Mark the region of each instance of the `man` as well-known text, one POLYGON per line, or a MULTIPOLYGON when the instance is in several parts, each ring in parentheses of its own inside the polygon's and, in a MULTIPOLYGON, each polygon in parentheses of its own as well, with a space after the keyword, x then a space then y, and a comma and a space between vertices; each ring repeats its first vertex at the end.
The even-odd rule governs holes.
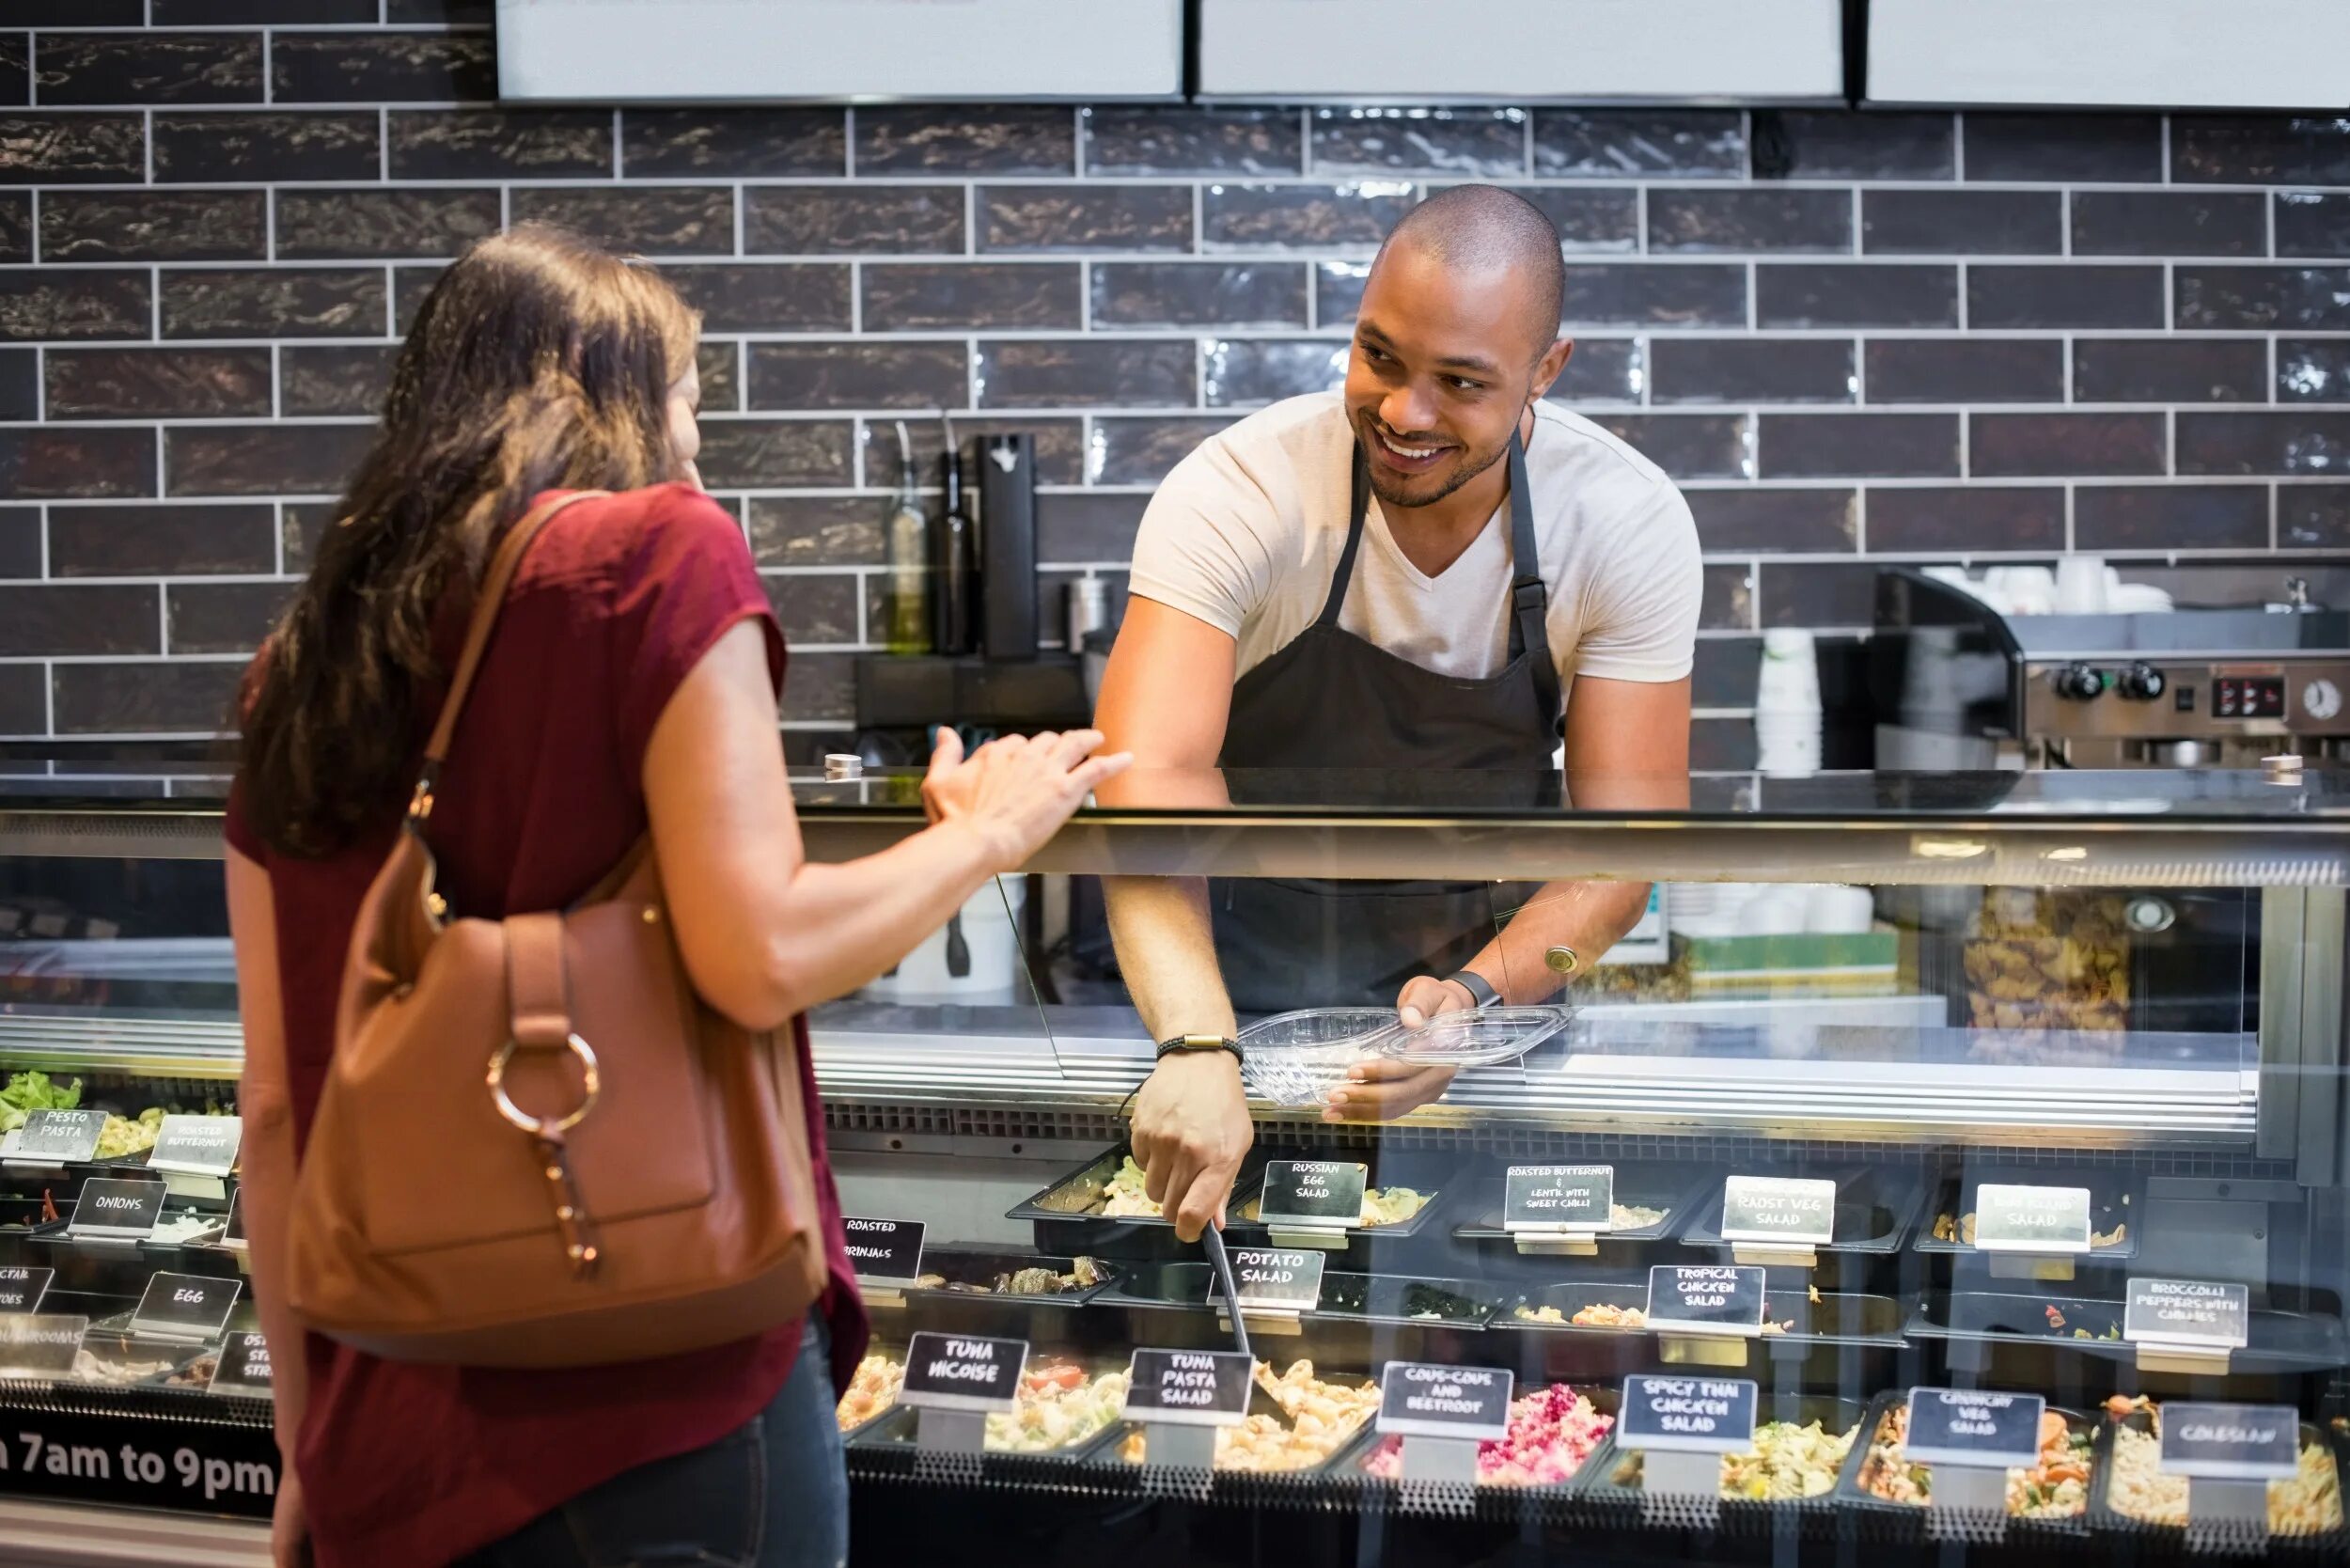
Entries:
MULTIPOLYGON (((1566 772, 1585 802, 1615 780, 1663 780, 1685 803, 1691 663, 1701 587, 1698 541, 1686 504, 1661 472, 1618 438, 1543 400, 1573 350, 1561 336, 1564 273, 1557 230, 1536 208, 1496 187, 1449 188, 1413 211, 1387 239, 1367 281, 1343 391, 1288 400, 1212 436, 1173 470, 1147 509, 1135 552, 1131 604, 1106 670, 1096 715, 1108 750, 1132 750, 1138 776, 1153 769, 1548 770, 1562 737, 1566 772)), ((1134 1001, 1163 1052, 1136 1103, 1134 1152, 1185 1240, 1218 1219, 1252 1133, 1235 1049, 1236 1014, 1345 1001, 1392 1002, 1408 1026, 1462 1007, 1539 1001, 1630 928, 1646 905, 1645 886, 1565 883, 1496 904, 1491 885, 1281 884, 1245 878, 1210 889, 1202 879, 1116 879, 1105 883, 1114 944, 1134 1001)), ((1395 1117, 1441 1094, 1450 1074, 1389 1065, 1360 1070, 1323 1113, 1330 1121, 1395 1117)))

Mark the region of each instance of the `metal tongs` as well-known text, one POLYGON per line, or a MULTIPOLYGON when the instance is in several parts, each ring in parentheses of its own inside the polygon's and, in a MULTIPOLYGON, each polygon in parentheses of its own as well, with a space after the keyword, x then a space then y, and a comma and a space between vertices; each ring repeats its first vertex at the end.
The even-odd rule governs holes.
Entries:
POLYGON ((1215 1271, 1227 1302, 1238 1351, 1254 1358, 1245 1323, 1234 1277, 1220 1231, 1212 1220, 1203 1230, 1201 1240, 1215 1271))

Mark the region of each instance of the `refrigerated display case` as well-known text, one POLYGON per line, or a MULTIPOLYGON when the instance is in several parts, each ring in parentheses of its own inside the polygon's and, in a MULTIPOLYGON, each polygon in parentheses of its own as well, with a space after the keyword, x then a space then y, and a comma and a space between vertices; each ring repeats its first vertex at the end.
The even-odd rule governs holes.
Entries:
MULTIPOLYGON (((810 1021, 837 1171, 850 1215, 922 1226, 921 1253, 867 1282, 874 1345, 842 1410, 860 1558, 971 1557, 975 1538, 1032 1561, 1478 1562, 1570 1549, 1651 1560, 1845 1560, 1891 1544, 1981 1559, 2136 1560, 2194 1551, 2342 1560, 2350 1215, 2343 1036, 2350 775, 2318 769, 2281 784, 2255 773, 1709 776, 1662 806, 1577 806, 1572 781, 1444 775, 1138 777, 1074 820, 1026 867, 1013 1002, 912 1004, 885 986, 824 1006, 810 1021), (1630 963, 1581 964, 1510 1028, 1444 1031, 1475 1050, 1435 1101, 1386 1124, 1325 1121, 1317 1091, 1371 1057, 1446 1060, 1431 1039, 1377 1017, 1258 1032, 1256 1134, 1223 1233, 1241 1268, 1311 1278, 1230 1309, 1214 1262, 1136 1195, 1123 1119, 1155 1046, 1122 983, 1068 935, 1099 879, 1266 879, 1333 898, 1412 883, 1489 886, 1496 933, 1587 882, 1658 883, 1666 933, 1630 963), (1017 1341, 1022 1374, 985 1420, 903 1393, 916 1334, 1017 1341), (1259 1367, 1211 1434, 1130 1399, 1128 1381, 1205 1373, 1240 1328, 1259 1367), (2219 1403, 2292 1430, 2187 1482, 2190 1411, 2166 1450, 2163 1410, 2219 1403), (1908 1453, 1912 1397, 1972 1413, 1987 1394, 2032 1422, 1967 1451, 1937 1426, 1908 1453)), ((142 1304, 158 1274, 237 1285, 233 1185, 164 1197, 168 1239, 89 1239, 74 1222, 89 1182, 141 1178, 145 1155, 29 1159, 0 1145, 0 1296, 39 1276, 46 1299, 1 1304, 0 1512, 0 1563, 257 1553, 275 1471, 248 1300, 160 1338, 142 1304)), ((15 761, 0 792, 0 1107, 77 1104, 118 1118, 232 1111, 240 1046, 220 891, 218 776, 185 768, 15 761)), ((913 779, 796 784, 810 855, 841 860, 920 830, 913 779)), ((1495 976, 1520 1004, 1541 984, 1495 976)))

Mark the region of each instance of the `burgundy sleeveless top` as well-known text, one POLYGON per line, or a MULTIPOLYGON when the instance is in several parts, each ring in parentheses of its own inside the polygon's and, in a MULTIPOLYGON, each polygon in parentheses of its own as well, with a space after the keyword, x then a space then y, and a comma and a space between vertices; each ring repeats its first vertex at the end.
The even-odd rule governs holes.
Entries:
MULTIPOLYGON (((739 526, 713 500, 676 483, 579 503, 555 517, 527 553, 494 633, 441 776, 429 835, 440 860, 440 886, 459 911, 487 917, 565 906, 592 887, 648 826, 640 776, 650 731, 680 682, 735 623, 760 621, 779 691, 786 651, 739 526)), ((411 1568, 459 1559, 626 1469, 712 1443, 755 1417, 779 1391, 795 1360, 803 1325, 797 1321, 754 1340, 682 1356, 582 1371, 494 1371, 391 1363, 309 1335, 310 1396, 295 1455, 321 1568, 411 1568)), ((298 1149, 307 1136, 330 1058, 340 975, 358 906, 399 830, 393 815, 341 855, 312 862, 272 855, 252 829, 241 786, 228 800, 227 841, 268 872, 274 896, 288 1062, 298 1149)), ((801 1025, 796 1024, 833 1282, 820 1306, 832 1326, 834 1380, 844 1386, 866 1340, 801 1025)), ((448 665, 462 641, 463 617, 453 613, 443 630, 448 665)))

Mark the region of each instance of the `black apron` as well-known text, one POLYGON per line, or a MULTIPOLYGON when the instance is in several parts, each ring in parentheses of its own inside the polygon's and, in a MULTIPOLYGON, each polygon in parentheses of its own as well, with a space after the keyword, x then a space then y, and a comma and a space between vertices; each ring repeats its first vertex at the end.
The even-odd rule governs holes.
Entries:
MULTIPOLYGON (((1324 606, 1313 625, 1236 682, 1220 767, 1238 769, 1510 770, 1527 775, 1529 804, 1550 770, 1561 728, 1561 689, 1544 628, 1548 597, 1540 573, 1523 445, 1513 431, 1508 456, 1512 561, 1508 664, 1495 676, 1466 680, 1431 672, 1341 628, 1340 619, 1365 529, 1369 492, 1366 460, 1357 447, 1353 461, 1348 537, 1324 606)), ((1452 974, 1484 947, 1530 885, 1237 878, 1211 883, 1215 948, 1234 1007, 1245 1013, 1345 1005, 1392 1006, 1404 982, 1418 974, 1452 974)))

